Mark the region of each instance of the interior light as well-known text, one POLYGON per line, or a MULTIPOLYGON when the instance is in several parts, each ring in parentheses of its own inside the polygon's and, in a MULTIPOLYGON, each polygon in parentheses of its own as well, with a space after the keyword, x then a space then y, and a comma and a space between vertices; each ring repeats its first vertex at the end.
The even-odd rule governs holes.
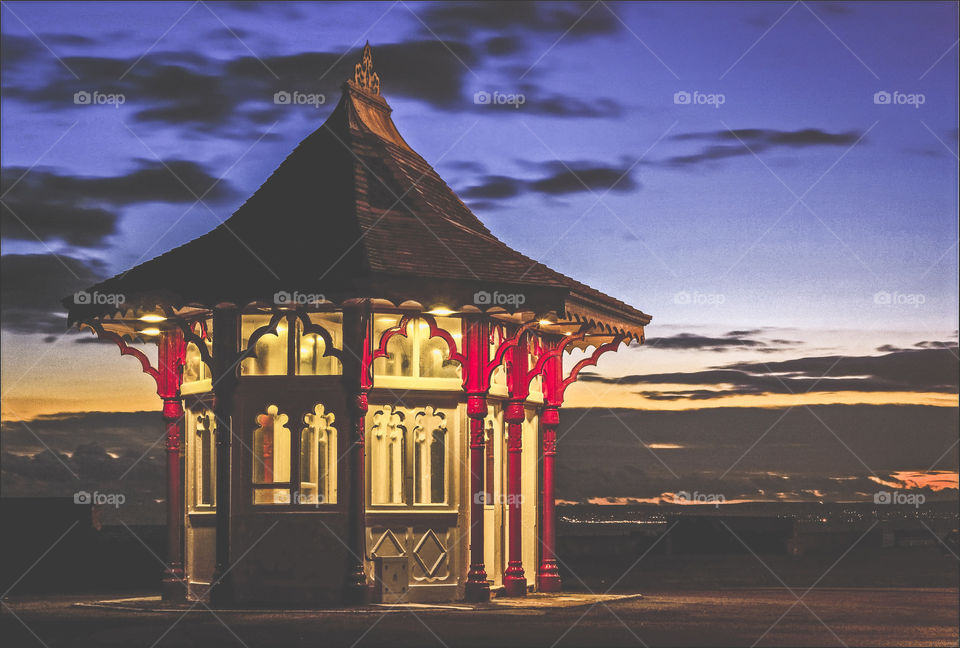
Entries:
POLYGON ((550 321, 545 319, 542 319, 538 322, 540 326, 546 326, 553 325, 554 323, 550 321))
POLYGON ((155 336, 161 333, 160 329, 155 327, 147 328, 140 331, 141 335, 155 336))
POLYGON ((141 322, 156 323, 166 321, 167 318, 164 316, 156 314, 146 314, 139 318, 141 322))
POLYGON ((444 307, 437 307, 427 312, 427 314, 438 316, 447 316, 452 315, 455 311, 449 309, 444 307))

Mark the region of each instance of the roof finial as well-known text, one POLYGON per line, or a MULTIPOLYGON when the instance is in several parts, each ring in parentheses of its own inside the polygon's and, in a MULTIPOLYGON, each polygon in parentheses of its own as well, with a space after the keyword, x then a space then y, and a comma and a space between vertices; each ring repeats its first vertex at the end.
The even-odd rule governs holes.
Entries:
POLYGON ((361 61, 355 65, 355 71, 354 82, 361 88, 375 95, 380 95, 380 80, 378 74, 373 70, 372 51, 368 40, 364 47, 361 61))

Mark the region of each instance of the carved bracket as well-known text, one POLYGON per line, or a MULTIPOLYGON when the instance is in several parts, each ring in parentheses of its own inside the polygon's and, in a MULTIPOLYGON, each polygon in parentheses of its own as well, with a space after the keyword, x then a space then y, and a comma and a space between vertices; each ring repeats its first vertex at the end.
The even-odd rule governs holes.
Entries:
POLYGON ((82 324, 92 329, 99 339, 112 341, 119 348, 121 356, 131 356, 137 359, 140 363, 144 373, 152 377, 156 385, 158 396, 162 396, 161 391, 161 378, 159 370, 151 365, 149 358, 142 352, 136 348, 130 347, 126 341, 119 335, 105 330, 101 324, 97 322, 82 322, 82 324))
POLYGON ((598 346, 590 356, 580 361, 572 368, 568 377, 562 380, 558 388, 558 400, 562 402, 564 392, 569 385, 576 381, 578 374, 585 368, 591 366, 595 366, 599 360, 600 356, 607 352, 616 350, 627 337, 619 334, 611 342, 598 346))

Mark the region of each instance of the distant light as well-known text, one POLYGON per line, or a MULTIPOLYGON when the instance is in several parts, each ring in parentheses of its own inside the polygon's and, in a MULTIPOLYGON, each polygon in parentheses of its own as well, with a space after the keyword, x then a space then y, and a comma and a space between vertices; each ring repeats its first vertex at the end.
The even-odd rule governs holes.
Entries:
POLYGON ((146 314, 139 318, 142 322, 155 323, 166 321, 167 318, 165 316, 154 314, 146 314))
POLYGON ((155 327, 147 328, 140 331, 141 335, 155 336, 161 333, 160 329, 155 327))
POLYGON ((426 312, 429 314, 439 316, 447 316, 452 315, 455 311, 442 307, 438 307, 426 312))

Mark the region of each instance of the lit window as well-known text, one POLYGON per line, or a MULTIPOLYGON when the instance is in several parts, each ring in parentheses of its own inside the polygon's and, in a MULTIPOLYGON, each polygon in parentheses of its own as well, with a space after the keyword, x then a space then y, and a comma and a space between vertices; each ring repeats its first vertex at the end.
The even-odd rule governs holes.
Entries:
POLYGON ((202 410, 200 414, 188 413, 192 416, 195 435, 193 441, 195 507, 214 507, 216 502, 216 481, 215 460, 216 456, 214 415, 208 410, 202 410))
POLYGON ((447 433, 445 415, 430 406, 415 413, 414 441, 415 445, 414 464, 414 503, 419 504, 444 504, 446 497, 446 459, 447 433))
POLYGON ((371 433, 371 502, 378 505, 403 503, 403 480, 405 472, 405 458, 406 428, 403 424, 404 416, 403 412, 390 407, 375 411, 371 433))
MULTIPOLYGON (((193 342, 187 342, 185 352, 185 362, 183 372, 183 384, 189 384, 211 379, 210 369, 202 360, 199 348, 193 342)), ((212 320, 207 320, 204 328, 198 323, 193 323, 193 331, 202 337, 208 352, 212 353, 212 338, 211 334, 212 326, 212 320)))
MULTIPOLYGON (((284 319, 277 324, 275 335, 271 332, 264 335, 256 342, 253 356, 243 360, 241 364, 241 374, 254 376, 275 375, 287 375, 288 339, 288 322, 284 319)), ((241 348, 246 349, 254 332, 270 323, 271 315, 243 315, 241 330, 241 348)))
MULTIPOLYGON (((375 360, 374 367, 375 376, 409 377, 416 378, 441 378, 456 379, 461 376, 461 367, 457 361, 449 359, 450 350, 447 343, 442 337, 430 337, 430 327, 427 321, 421 318, 414 318, 408 323, 405 336, 398 333, 391 337, 386 348, 388 356, 375 360)), ((374 346, 378 347, 384 333, 399 324, 401 316, 378 314, 374 317, 374 346)), ((447 332, 459 346, 461 336, 461 324, 459 319, 450 317, 435 317, 437 326, 447 332)))
POLYGON ((386 406, 372 411, 368 442, 370 504, 408 507, 426 505, 448 505, 452 492, 449 475, 450 469, 451 444, 455 436, 448 428, 451 415, 457 411, 442 411, 431 406, 413 409, 386 406))
POLYGON ((253 470, 254 502, 258 504, 281 503, 290 503, 291 434, 286 425, 289 416, 279 413, 276 405, 270 405, 264 414, 257 415, 257 426, 253 434, 253 470))
MULTIPOLYGON (((296 323, 296 335, 298 352, 297 375, 338 375, 342 373, 341 363, 336 357, 323 355, 326 351, 326 344, 322 336, 316 333, 304 333, 302 322, 297 318, 296 323)), ((322 327, 330 334, 334 348, 342 349, 342 313, 311 313, 309 317, 312 324, 322 327)))
POLYGON ((323 404, 316 404, 313 411, 303 416, 306 427, 302 428, 300 451, 300 485, 298 503, 336 504, 337 431, 333 425, 335 418, 332 412, 326 413, 323 404))

